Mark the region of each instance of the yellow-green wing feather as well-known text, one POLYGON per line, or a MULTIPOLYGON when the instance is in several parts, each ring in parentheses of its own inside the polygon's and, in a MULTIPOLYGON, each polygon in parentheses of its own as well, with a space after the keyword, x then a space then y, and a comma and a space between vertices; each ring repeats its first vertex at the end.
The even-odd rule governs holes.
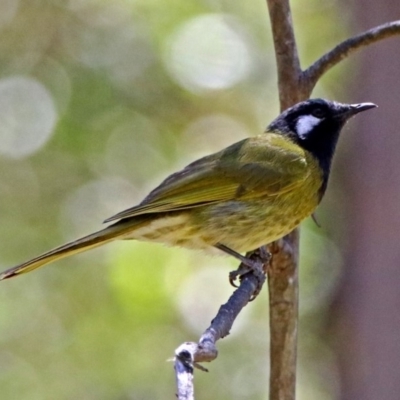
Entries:
POLYGON ((189 165, 182 170, 170 176, 155 189, 137 206, 121 212, 106 220, 105 222, 132 217, 143 214, 161 212, 175 211, 223 201, 269 195, 273 196, 293 189, 302 183, 308 174, 307 161, 304 150, 287 139, 275 134, 264 134, 253 138, 246 139, 233 145, 222 151, 203 158, 189 165))

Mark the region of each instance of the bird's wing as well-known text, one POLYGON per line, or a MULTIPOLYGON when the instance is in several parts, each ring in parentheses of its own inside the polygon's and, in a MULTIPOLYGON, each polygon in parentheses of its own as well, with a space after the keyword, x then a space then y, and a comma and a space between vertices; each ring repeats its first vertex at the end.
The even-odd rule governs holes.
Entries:
POLYGON ((247 139, 232 145, 218 153, 205 157, 190 164, 182 170, 171 175, 147 196, 139 205, 121 212, 109 218, 105 222, 132 217, 142 214, 174 211, 196 207, 218 202, 251 198, 268 195, 274 196, 294 189, 304 181, 308 175, 307 161, 305 153, 300 147, 277 134, 264 134, 256 137, 247 139))

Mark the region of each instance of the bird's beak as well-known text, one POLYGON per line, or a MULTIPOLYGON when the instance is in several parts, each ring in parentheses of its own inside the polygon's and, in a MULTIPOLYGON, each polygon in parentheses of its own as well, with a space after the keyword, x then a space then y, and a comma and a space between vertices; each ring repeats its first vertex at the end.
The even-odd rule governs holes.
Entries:
POLYGON ((361 112, 374 108, 378 107, 376 104, 367 102, 366 103, 352 104, 350 106, 348 110, 346 111, 345 112, 346 117, 349 118, 361 112))
POLYGON ((378 107, 373 103, 371 103, 367 102, 369 103, 349 104, 340 104, 339 107, 337 111, 336 118, 337 118, 342 121, 346 121, 355 115, 363 111, 378 107))

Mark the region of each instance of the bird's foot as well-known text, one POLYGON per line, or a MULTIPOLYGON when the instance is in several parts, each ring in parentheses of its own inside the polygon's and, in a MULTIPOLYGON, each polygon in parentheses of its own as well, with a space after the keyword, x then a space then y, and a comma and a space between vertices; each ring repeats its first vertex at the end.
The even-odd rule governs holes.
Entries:
POLYGON ((240 254, 222 244, 217 244, 216 247, 223 251, 240 260, 241 262, 238 269, 229 273, 229 281, 232 286, 237 287, 236 281, 237 279, 241 280, 247 274, 252 274, 256 277, 258 284, 256 289, 250 301, 253 301, 259 294, 265 282, 268 265, 272 255, 268 251, 266 247, 264 246, 252 252, 250 256, 243 256, 240 254))

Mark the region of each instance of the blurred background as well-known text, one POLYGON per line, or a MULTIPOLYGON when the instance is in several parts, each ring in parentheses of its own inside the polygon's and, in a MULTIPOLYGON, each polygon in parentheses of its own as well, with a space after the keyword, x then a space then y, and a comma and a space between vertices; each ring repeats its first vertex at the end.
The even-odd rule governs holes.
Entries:
MULTIPOLYGON (((260 133, 279 112, 274 57, 265 1, 228 2, 220 0, 113 0, 0 0, 0 266, 3 270, 64 242, 99 229, 104 218, 139 202, 163 178, 192 160, 248 136, 260 133)), ((83 399, 141 400, 173 398, 175 386, 172 363, 165 362, 182 341, 197 339, 231 291, 226 274, 237 266, 234 261, 152 244, 120 242, 63 261, 35 272, 0 284, 0 380, 2 400, 83 399)), ((330 187, 317 215, 322 228, 307 220, 302 226, 301 292, 298 399, 398 399, 400 350, 399 286, 400 192, 399 122, 400 84, 400 38, 372 46, 336 67, 320 83, 312 95, 350 102, 373 101, 381 107, 356 119, 346 128, 339 147, 330 187)), ((239 316, 229 337, 219 343, 220 357, 209 366, 210 374, 196 372, 196 399, 266 399, 268 368, 268 298, 266 290, 239 316)), ((400 17, 400 3, 388 0, 374 3, 364 0, 330 2, 295 0, 292 4, 299 50, 304 67, 339 41, 354 33, 400 17)))

